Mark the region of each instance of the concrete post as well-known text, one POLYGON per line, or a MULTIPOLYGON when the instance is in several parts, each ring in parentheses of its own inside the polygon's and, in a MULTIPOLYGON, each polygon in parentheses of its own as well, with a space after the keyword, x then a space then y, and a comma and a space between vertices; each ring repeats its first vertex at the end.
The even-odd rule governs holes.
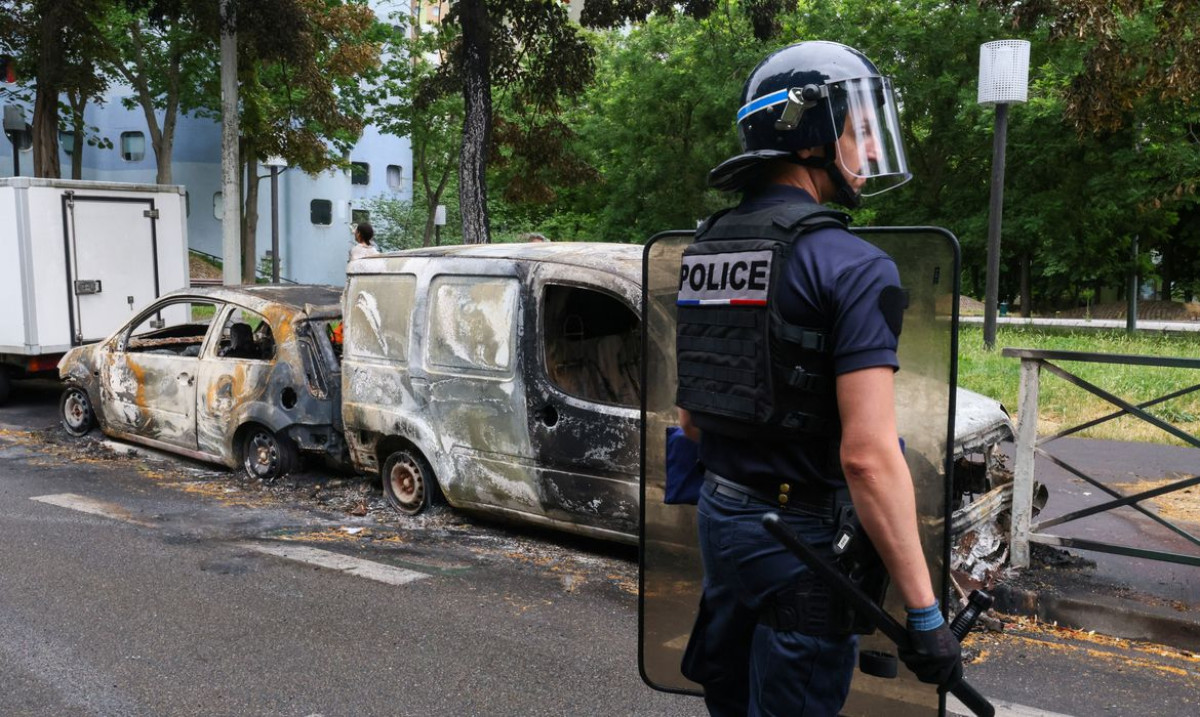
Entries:
POLYGON ((1029 548, 1034 480, 1034 461, 1036 452, 1039 390, 1041 360, 1022 358, 1021 363, 1019 393, 1019 406, 1011 516, 1010 562, 1013 567, 1020 568, 1028 567, 1030 560, 1029 548))

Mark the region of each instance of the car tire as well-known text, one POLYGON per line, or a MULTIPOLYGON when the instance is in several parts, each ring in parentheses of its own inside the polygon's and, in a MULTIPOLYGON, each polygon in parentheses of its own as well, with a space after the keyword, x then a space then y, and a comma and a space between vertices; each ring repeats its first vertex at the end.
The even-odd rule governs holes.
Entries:
POLYGON ((260 480, 266 483, 271 483, 288 474, 294 469, 298 461, 298 452, 293 441, 284 434, 273 432, 261 425, 252 425, 244 434, 241 450, 243 468, 247 477, 253 480, 260 480))
POLYGON ((77 437, 85 436, 97 424, 93 408, 86 390, 78 386, 68 386, 63 392, 60 399, 60 406, 61 422, 65 431, 72 436, 77 437))
POLYGON ((408 515, 417 515, 431 506, 442 501, 441 493, 431 467, 426 459, 415 448, 403 448, 390 454, 385 462, 381 473, 383 492, 388 503, 398 512, 408 515))

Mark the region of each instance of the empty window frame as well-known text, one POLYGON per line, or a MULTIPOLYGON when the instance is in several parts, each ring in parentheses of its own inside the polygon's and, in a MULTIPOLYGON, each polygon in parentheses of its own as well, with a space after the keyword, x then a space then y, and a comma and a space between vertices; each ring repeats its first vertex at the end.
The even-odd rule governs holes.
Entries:
POLYGON ((370 165, 365 162, 351 162, 351 181, 352 185, 365 186, 370 183, 370 165))
POLYGON ((125 161, 134 162, 139 162, 143 160, 145 156, 146 145, 144 132, 136 131, 120 133, 120 142, 121 156, 125 161))
POLYGON ((352 219, 351 217, 352 224, 356 225, 370 222, 370 211, 365 209, 352 209, 351 211, 352 219))
POLYGON ((223 220, 224 216, 224 210, 223 193, 218 191, 213 194, 213 215, 216 220, 223 220))
POLYGON ((123 336, 119 349, 134 353, 157 354, 188 358, 198 358, 210 324, 221 306, 210 302, 182 301, 166 305, 146 316, 123 336))
POLYGON ((549 285, 544 290, 542 313, 542 332, 546 370, 550 381, 567 394, 597 402, 633 407, 640 405, 639 369, 641 358, 641 333, 640 320, 633 310, 617 298, 601 292, 577 287, 549 285))
POLYGON ((59 144, 63 151, 67 156, 71 156, 74 152, 75 140, 75 133, 72 131, 59 131, 59 144))
POLYGON ((398 191, 403 190, 403 168, 399 165, 388 165, 386 170, 387 184, 390 189, 398 191))
POLYGON ((269 322, 261 314, 239 307, 233 307, 222 327, 218 342, 217 355, 223 358, 245 360, 268 361, 275 356, 275 343, 269 322))
POLYGON ((325 199, 315 199, 310 202, 310 217, 311 223, 315 225, 328 226, 332 224, 332 201, 325 199))

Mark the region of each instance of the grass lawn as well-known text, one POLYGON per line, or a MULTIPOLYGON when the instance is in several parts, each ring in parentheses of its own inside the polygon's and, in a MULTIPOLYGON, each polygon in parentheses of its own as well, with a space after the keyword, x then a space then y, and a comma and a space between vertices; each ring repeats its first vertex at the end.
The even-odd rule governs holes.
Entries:
MULTIPOLYGON (((1000 325, 997 330, 996 351, 988 352, 983 349, 982 326, 963 325, 960 332, 959 349, 959 385, 1001 401, 1016 419, 1019 385, 1019 359, 1002 357, 1000 349, 1005 347, 1173 357, 1200 358, 1200 334, 1166 334, 1140 332, 1131 336, 1122 331, 1107 332, 1092 330, 1065 332, 1018 326, 1000 325)), ((1200 370, 1073 362, 1054 362, 1064 369, 1135 405, 1183 388, 1200 384, 1200 370)), ((1039 435, 1045 435, 1118 410, 1103 400, 1043 370, 1039 398, 1039 435)), ((1184 445, 1182 441, 1137 418, 1122 417, 1075 435, 1094 438, 1184 445)), ((1190 434, 1200 437, 1200 390, 1149 408, 1149 412, 1190 434)))

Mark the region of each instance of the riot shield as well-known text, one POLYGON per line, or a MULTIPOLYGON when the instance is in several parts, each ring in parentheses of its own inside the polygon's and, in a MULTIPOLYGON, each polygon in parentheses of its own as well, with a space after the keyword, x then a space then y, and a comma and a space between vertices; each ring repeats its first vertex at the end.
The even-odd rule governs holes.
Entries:
MULTIPOLYGON (((664 504, 666 484, 666 432, 677 420, 674 404, 676 382, 673 343, 680 258, 693 233, 675 232, 656 236, 645 246, 643 274, 643 305, 644 353, 639 619, 639 665, 644 681, 657 690, 699 693, 699 687, 682 677, 680 663, 698 607, 702 576, 693 505, 664 504)), ((915 484, 922 541, 935 588, 945 605, 949 603, 948 589, 950 485, 957 348, 959 254, 957 240, 948 231, 934 228, 874 228, 855 231, 894 258, 910 298, 899 343, 900 372, 896 376, 898 429, 906 445, 905 456, 915 484)), ((943 715, 945 703, 934 687, 921 683, 902 666, 896 679, 884 679, 856 672, 844 715, 943 715)), ((861 639, 860 649, 895 653, 895 648, 880 634, 861 639)), ((904 607, 893 590, 884 604, 888 612, 904 621, 904 607)))

